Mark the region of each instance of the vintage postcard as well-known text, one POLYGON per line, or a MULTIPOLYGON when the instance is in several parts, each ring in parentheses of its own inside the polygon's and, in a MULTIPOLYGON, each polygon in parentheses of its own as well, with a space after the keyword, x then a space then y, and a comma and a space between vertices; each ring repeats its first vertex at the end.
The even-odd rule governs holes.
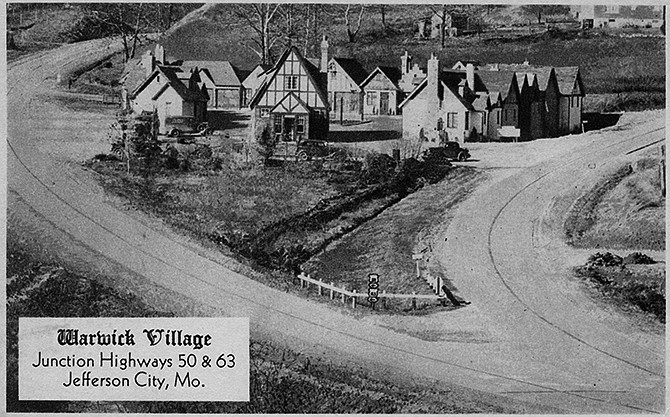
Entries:
POLYGON ((373 2, 62 3, 9 2, 4 5, 6 29, 6 378, 6 413, 351 414, 660 414, 665 412, 666 16, 665 4, 455 4, 373 2))

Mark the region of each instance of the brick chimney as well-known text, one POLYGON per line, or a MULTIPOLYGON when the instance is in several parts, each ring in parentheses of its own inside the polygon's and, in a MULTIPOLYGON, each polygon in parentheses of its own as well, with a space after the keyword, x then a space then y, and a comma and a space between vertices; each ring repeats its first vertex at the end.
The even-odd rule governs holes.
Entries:
POLYGON ((468 86, 471 91, 475 91, 475 82, 474 65, 471 63, 467 63, 466 66, 466 78, 468 86))
POLYGON ((321 55, 320 68, 320 72, 325 73, 327 72, 328 58, 328 48, 329 46, 326 35, 323 35, 323 38, 321 42, 321 55))
POLYGON ((403 56, 401 56, 401 71, 402 75, 404 75, 408 73, 411 67, 411 64, 412 58, 408 53, 406 50, 403 56))

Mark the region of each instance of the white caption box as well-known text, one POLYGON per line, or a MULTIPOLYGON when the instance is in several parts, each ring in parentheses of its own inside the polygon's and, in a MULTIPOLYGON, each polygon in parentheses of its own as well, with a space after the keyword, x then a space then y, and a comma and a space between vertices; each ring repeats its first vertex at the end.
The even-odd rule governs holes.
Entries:
POLYGON ((93 400, 192 401, 249 401, 249 318, 19 318, 19 400, 93 400))

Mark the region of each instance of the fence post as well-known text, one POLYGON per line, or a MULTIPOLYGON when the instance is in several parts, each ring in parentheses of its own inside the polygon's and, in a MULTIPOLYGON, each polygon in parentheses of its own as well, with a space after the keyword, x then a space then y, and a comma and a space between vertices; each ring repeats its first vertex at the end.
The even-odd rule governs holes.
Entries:
MULTIPOLYGON (((309 281, 306 280, 305 282, 305 286, 308 290, 309 286, 309 281)), ((306 278, 309 278, 307 279, 311 278, 309 274, 307 274, 306 278)))
POLYGON ((385 309, 387 308, 387 298, 385 297, 386 293, 386 290, 383 290, 382 294, 384 295, 381 297, 382 303, 382 308, 385 309))
POLYGON ((355 310, 356 305, 356 301, 357 297, 356 296, 356 291, 357 293, 356 289, 353 289, 354 296, 352 298, 352 308, 354 308, 355 310))
POLYGON ((318 291, 318 295, 321 296, 322 296, 322 288, 321 283, 322 285, 322 279, 319 279, 318 291))
POLYGON ((342 298, 341 300, 344 305, 345 303, 345 295, 344 291, 346 291, 346 286, 343 286, 342 288, 343 292, 340 294, 342 294, 342 298))
POLYGON ((439 297, 440 296, 441 288, 441 279, 438 275, 436 278, 436 285, 437 283, 436 292, 439 297))
POLYGON ((413 291, 412 294, 414 297, 412 299, 412 310, 416 310, 417 306, 417 300, 415 296, 416 296, 416 291, 413 291))
POLYGON ((334 294, 333 290, 334 284, 331 280, 330 284, 331 288, 330 286, 330 300, 333 300, 334 298, 334 294))

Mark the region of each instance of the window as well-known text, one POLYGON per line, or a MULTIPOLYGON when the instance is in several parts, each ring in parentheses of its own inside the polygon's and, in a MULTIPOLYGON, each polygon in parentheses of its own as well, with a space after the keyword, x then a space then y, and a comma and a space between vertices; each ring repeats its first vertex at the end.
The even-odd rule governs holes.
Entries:
POLYGON ((298 90, 298 76, 294 75, 289 75, 285 77, 285 89, 288 90, 298 90))
POLYGON ((304 133, 305 129, 305 117, 303 116, 297 116, 296 121, 296 132, 299 133, 304 133))
POLYGON ((439 118, 437 121, 437 129, 438 131, 442 131, 444 127, 444 123, 442 118, 439 118))
POLYGON ((469 129, 469 115, 470 115, 467 111, 465 114, 465 124, 464 129, 467 130, 469 129))
POLYGON ((447 113, 447 127, 450 128, 456 128, 457 126, 457 113, 453 112, 449 113, 447 113))
POLYGON ((369 107, 370 106, 376 105, 377 99, 377 93, 375 92, 368 92, 368 93, 366 97, 366 103, 369 107))
POLYGON ((260 108, 260 117, 264 118, 269 116, 269 109, 267 108, 260 108))
POLYGON ((283 120, 281 115, 275 115, 273 116, 274 128, 274 132, 277 133, 281 133, 282 131, 282 122, 283 120))

